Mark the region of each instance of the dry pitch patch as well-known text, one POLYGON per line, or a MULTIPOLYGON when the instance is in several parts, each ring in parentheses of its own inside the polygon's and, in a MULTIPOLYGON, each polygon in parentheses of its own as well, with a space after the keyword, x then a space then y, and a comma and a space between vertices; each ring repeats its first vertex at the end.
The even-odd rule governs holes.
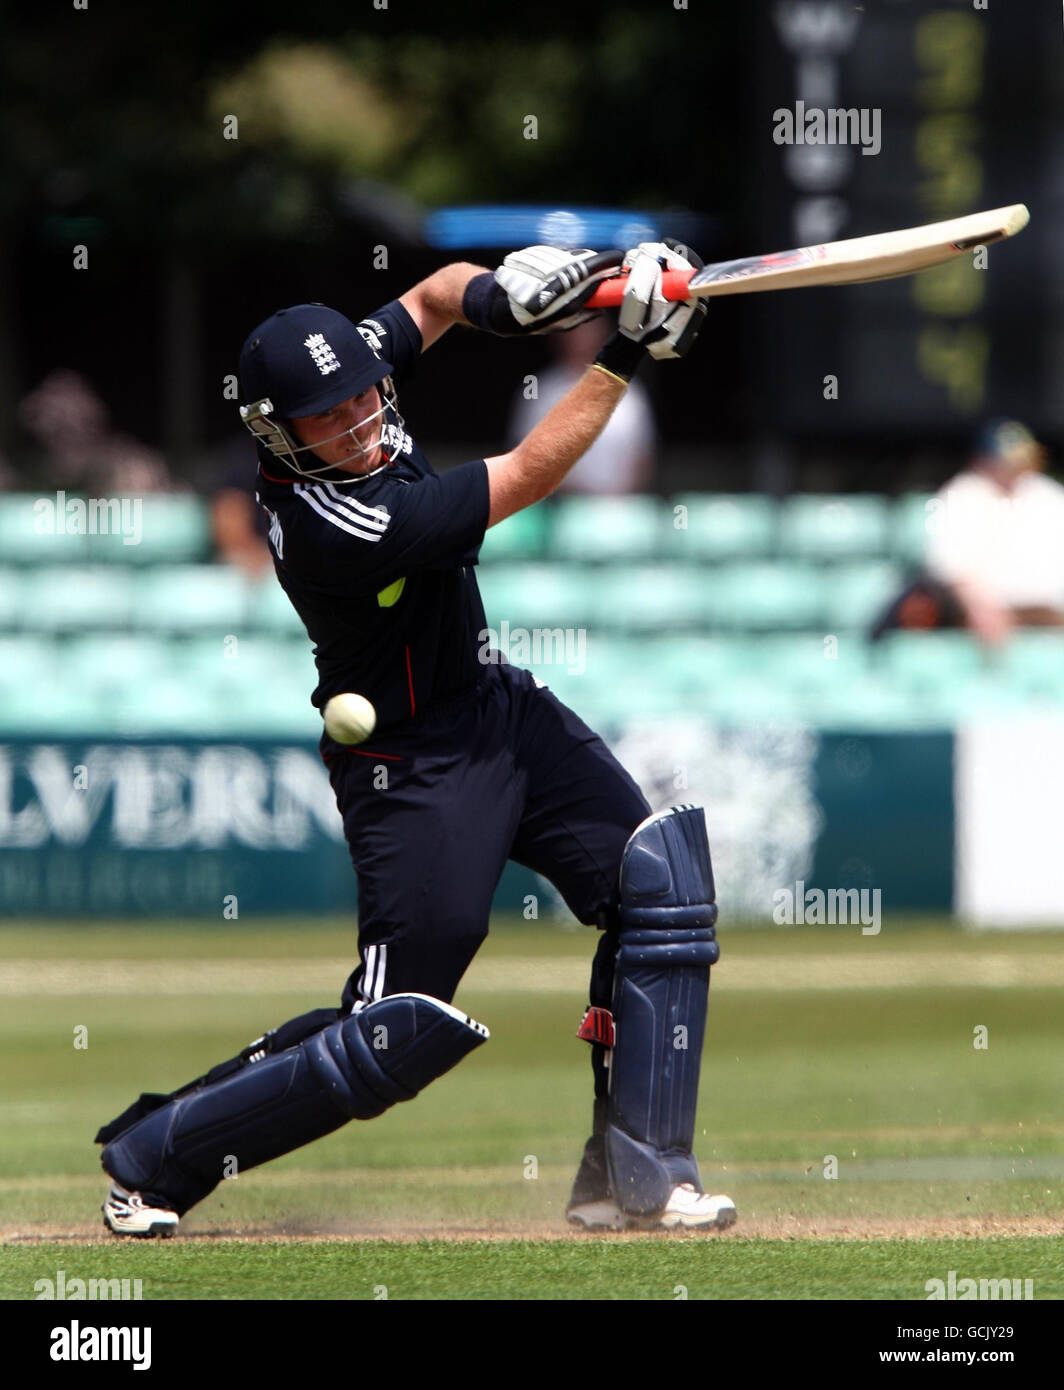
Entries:
MULTIPOLYGON (((611 1243, 637 1243, 647 1241, 704 1240, 822 1241, 967 1240, 1014 1237, 1064 1237, 1064 1218, 1003 1216, 894 1218, 874 1216, 830 1217, 783 1216, 742 1221, 727 1231, 609 1232, 584 1232, 550 1221, 521 1221, 482 1227, 423 1222, 379 1221, 352 1228, 339 1223, 317 1232, 294 1232, 290 1222, 280 1226, 214 1225, 184 1231, 164 1244, 237 1240, 251 1244, 290 1245, 376 1242, 415 1243, 431 1242, 486 1243, 607 1240, 611 1243)), ((0 1243, 23 1245, 54 1243, 138 1248, 150 1242, 121 1241, 103 1234, 97 1221, 72 1230, 46 1221, 31 1231, 16 1226, 0 1227, 0 1243)))

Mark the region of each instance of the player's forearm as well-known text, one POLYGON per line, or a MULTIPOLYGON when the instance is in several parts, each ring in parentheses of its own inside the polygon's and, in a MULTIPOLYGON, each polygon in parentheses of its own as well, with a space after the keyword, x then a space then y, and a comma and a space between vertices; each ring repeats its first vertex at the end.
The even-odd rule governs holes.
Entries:
POLYGON ((451 317, 454 322, 466 322, 462 309, 462 299, 470 280, 478 275, 486 273, 486 267, 464 262, 456 262, 443 267, 421 283, 421 288, 430 306, 437 312, 451 317))
POLYGON ((511 453, 487 460, 490 494, 489 526, 549 495, 598 437, 627 388, 623 381, 596 368, 589 368, 575 386, 560 400, 511 453))
POLYGON ((449 328, 457 323, 469 323, 463 312, 463 297, 471 279, 486 273, 485 268, 471 263, 460 262, 447 265, 421 281, 400 297, 400 302, 413 319, 421 334, 423 350, 429 347, 449 328))

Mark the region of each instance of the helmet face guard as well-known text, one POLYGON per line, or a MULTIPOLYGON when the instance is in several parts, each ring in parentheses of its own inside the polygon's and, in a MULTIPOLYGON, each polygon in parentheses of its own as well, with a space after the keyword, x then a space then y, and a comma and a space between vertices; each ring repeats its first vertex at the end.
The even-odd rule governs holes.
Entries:
POLYGON ((355 473, 342 480, 329 475, 329 481, 341 485, 356 483, 389 467, 389 461, 382 454, 391 427, 386 415, 390 410, 400 431, 404 422, 398 411, 397 397, 391 377, 386 375, 377 385, 382 403, 379 409, 363 419, 357 425, 309 445, 299 443, 289 423, 278 417, 271 399, 267 397, 239 409, 241 420, 254 437, 295 472, 306 478, 317 479, 343 469, 356 460, 365 464, 379 446, 382 451, 381 460, 376 467, 355 473), (314 451, 339 440, 348 440, 353 447, 350 456, 329 465, 318 458, 316 467, 307 467, 298 456, 308 453, 314 458, 314 451), (355 432, 378 420, 380 424, 376 439, 364 446, 355 432))

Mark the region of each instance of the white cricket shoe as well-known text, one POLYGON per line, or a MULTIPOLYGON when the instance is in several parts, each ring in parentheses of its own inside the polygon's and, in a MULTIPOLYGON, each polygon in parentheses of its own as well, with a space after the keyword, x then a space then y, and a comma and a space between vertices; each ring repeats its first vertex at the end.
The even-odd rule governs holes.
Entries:
POLYGON ((664 1210, 655 1217, 647 1218, 648 1225, 643 1227, 642 1218, 632 1218, 633 1223, 640 1229, 708 1228, 722 1230, 734 1225, 738 1217, 732 1198, 722 1195, 711 1195, 698 1192, 692 1184, 685 1183, 674 1188, 664 1210))
POLYGON ((640 1217, 624 1213, 612 1198, 582 1204, 568 1208, 567 1218, 571 1224, 590 1230, 647 1230, 686 1228, 723 1230, 735 1224, 738 1215, 731 1197, 699 1193, 691 1184, 681 1184, 674 1189, 663 1211, 652 1216, 640 1217))
POLYGON ((170 1237, 176 1232, 179 1221, 178 1214, 169 1208, 147 1204, 138 1193, 128 1191, 114 1180, 102 1208, 104 1223, 110 1232, 117 1236, 150 1237, 170 1237))

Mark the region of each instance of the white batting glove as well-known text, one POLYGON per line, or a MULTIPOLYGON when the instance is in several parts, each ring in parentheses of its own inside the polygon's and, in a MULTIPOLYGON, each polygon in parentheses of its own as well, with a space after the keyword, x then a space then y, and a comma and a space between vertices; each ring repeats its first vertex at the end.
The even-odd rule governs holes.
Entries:
POLYGON ((619 329, 622 334, 644 344, 649 354, 658 359, 674 359, 684 356, 695 341, 708 309, 704 301, 668 301, 661 294, 662 271, 698 270, 704 264, 697 255, 673 240, 642 243, 625 255, 623 266, 630 271, 619 315, 619 329))
POLYGON ((526 333, 535 333, 567 330, 595 316, 598 311, 581 309, 581 305, 591 296, 601 280, 615 274, 623 259, 620 251, 597 252, 589 249, 575 250, 539 245, 510 253, 494 273, 496 283, 505 291, 512 316, 526 333))

